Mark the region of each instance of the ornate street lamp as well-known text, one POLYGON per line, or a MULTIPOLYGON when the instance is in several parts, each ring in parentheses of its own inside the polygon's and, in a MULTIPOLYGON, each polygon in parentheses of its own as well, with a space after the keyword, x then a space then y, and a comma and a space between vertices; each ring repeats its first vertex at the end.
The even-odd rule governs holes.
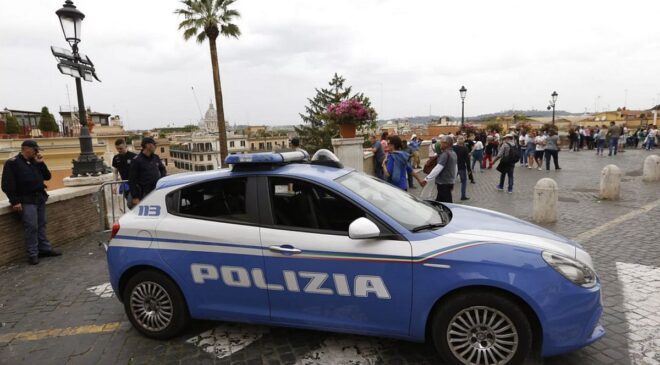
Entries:
POLYGON ((467 89, 463 85, 459 90, 461 99, 462 101, 462 105, 461 124, 461 129, 463 128, 464 124, 464 102, 466 95, 467 89))
POLYGON ((558 97, 558 93, 556 91, 553 91, 552 95, 551 93, 551 101, 550 101, 548 106, 547 109, 548 110, 552 109, 552 125, 556 124, 555 123, 555 110, 556 102, 558 97))
POLYGON ((77 9, 71 0, 66 0, 62 8, 56 11, 66 40, 70 44, 72 51, 56 47, 51 47, 51 51, 58 61, 58 68, 60 72, 75 78, 78 103, 78 114, 81 127, 79 139, 81 152, 77 160, 73 161, 72 177, 98 175, 110 172, 109 168, 97 157, 93 150, 92 140, 87 123, 86 111, 82 91, 81 78, 91 82, 94 79, 100 81, 96 75, 93 63, 86 55, 79 54, 78 49, 81 32, 81 24, 85 15, 77 9))

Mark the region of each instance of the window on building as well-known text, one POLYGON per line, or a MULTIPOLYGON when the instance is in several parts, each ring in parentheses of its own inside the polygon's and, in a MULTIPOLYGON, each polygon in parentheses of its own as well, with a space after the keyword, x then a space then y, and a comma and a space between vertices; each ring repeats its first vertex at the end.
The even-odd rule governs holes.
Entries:
POLYGON ((246 142, 244 141, 240 141, 240 145, 241 147, 245 147, 246 146, 246 142))
POLYGON ((330 231, 347 234, 349 225, 356 219, 365 216, 364 212, 349 201, 322 187, 305 181, 288 178, 272 177, 268 179, 272 208, 273 220, 276 225, 280 226, 306 229, 330 231), (336 212, 343 212, 337 215, 336 212))
POLYGON ((263 150, 264 148, 264 143, 262 142, 260 143, 259 144, 259 150, 263 150))
POLYGON ((211 181, 184 188, 180 191, 179 200, 178 213, 184 215, 192 217, 198 217, 222 220, 228 220, 245 222, 249 221, 246 205, 246 198, 247 178, 235 178, 211 181))
POLYGON ((165 153, 165 148, 163 147, 161 147, 160 150, 161 153, 165 153))
POLYGON ((272 150, 272 142, 267 142, 267 150, 272 150))
POLYGON ((234 148, 235 147, 235 143, 234 141, 230 141, 229 146, 230 148, 234 148))
POLYGON ((212 155, 207 155, 207 161, 211 161, 212 159, 212 155))

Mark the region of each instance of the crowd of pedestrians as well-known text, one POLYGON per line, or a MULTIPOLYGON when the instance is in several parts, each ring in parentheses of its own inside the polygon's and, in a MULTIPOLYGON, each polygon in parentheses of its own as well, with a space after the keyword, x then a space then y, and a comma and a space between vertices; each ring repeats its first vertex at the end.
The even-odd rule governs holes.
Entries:
MULTIPOLYGON (((422 167, 419 155, 421 140, 414 134, 409 143, 398 136, 389 136, 386 132, 381 135, 379 141, 376 135, 371 136, 372 149, 375 161, 375 175, 380 178, 404 190, 415 189, 413 178, 424 188, 422 195, 428 196, 427 189, 432 189, 435 200, 443 202, 452 202, 452 193, 456 180, 460 181, 460 200, 468 200, 467 190, 468 182, 475 183, 474 172, 478 166, 480 173, 495 167, 500 174, 500 179, 496 189, 503 192, 507 181, 506 191, 512 194, 514 190, 514 172, 516 163, 525 168, 551 171, 551 164, 555 171, 561 170, 559 154, 561 147, 560 138, 556 129, 548 128, 543 130, 512 130, 502 137, 498 131, 480 131, 471 134, 441 135, 431 141, 428 152, 429 159, 423 167, 426 177, 422 180, 414 170, 422 167)), ((597 156, 604 156, 604 151, 608 149, 608 156, 615 156, 627 148, 643 148, 649 150, 655 149, 658 132, 654 125, 632 131, 625 127, 612 122, 608 125, 573 128, 568 133, 569 151, 595 150, 597 156)))

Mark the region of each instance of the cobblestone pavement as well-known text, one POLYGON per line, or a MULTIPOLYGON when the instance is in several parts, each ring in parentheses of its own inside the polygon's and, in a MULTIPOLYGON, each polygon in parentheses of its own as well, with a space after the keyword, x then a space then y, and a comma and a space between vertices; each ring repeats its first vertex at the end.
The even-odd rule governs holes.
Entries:
MULTIPOLYGON (((154 341, 141 336, 130 326, 120 304, 107 286, 108 276, 103 249, 98 244, 107 236, 98 234, 64 245, 65 256, 45 259, 37 266, 32 267, 22 263, 0 268, 0 364, 189 364, 441 364, 431 346, 387 339, 272 327, 204 321, 193 322, 185 334, 169 341, 154 341)), ((560 357, 532 360, 528 363, 563 364, 660 364, 660 237, 657 226, 660 221, 660 184, 642 183, 641 178, 642 161, 647 152, 629 151, 612 158, 596 157, 590 150, 577 153, 560 152, 561 171, 539 171, 516 167, 514 194, 495 191, 499 173, 493 170, 475 173, 477 183, 469 186, 469 205, 498 210, 525 219, 531 218, 533 186, 539 178, 548 177, 555 179, 560 186, 559 221, 545 227, 570 237, 583 237, 582 243, 592 255, 603 284, 604 315, 601 322, 608 332, 604 339, 588 347, 560 357), (608 163, 617 164, 623 171, 622 200, 614 202, 600 201, 597 196, 601 169, 608 163), (619 223, 607 223, 622 216, 633 218, 619 223)))

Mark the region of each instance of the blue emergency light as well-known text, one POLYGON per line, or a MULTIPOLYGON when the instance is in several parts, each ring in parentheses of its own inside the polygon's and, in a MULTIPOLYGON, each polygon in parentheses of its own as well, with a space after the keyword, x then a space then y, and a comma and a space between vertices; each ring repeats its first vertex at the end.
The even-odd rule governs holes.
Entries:
POLYGON ((227 156, 225 160, 225 164, 233 165, 248 164, 280 164, 292 162, 301 162, 309 160, 309 155, 304 151, 292 151, 290 152, 280 152, 278 153, 272 152, 245 154, 236 154, 227 156))

